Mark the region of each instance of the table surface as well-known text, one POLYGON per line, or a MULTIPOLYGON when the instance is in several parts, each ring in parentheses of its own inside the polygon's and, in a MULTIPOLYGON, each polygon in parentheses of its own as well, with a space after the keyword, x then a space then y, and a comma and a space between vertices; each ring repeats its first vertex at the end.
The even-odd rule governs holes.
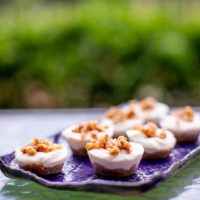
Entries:
MULTIPOLYGON (((95 118, 101 115, 104 111, 104 109, 68 109, 64 110, 1 110, 0 113, 0 155, 10 152, 19 145, 22 145, 37 136, 44 138, 74 123, 95 118)), ((0 173, 0 199, 13 200, 18 199, 29 200, 74 199, 87 199, 100 200, 111 198, 118 200, 125 198, 123 196, 117 195, 99 193, 71 191, 54 189, 45 187, 31 181, 17 180, 13 180, 5 177, 0 173)), ((163 181, 152 189, 141 194, 134 194, 134 200, 146 200, 144 199, 161 200, 169 199, 178 200, 188 200, 189 198, 193 200, 200 200, 200 157, 190 163, 171 177, 163 181)), ((133 196, 127 196, 126 199, 133 199, 133 196)))

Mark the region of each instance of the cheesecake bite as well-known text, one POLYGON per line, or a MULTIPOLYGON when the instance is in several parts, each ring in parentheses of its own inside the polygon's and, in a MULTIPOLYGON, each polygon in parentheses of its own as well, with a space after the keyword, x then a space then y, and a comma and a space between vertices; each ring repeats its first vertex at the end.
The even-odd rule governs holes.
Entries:
POLYGON ((149 124, 135 126, 130 130, 127 131, 127 135, 130 141, 132 141, 141 144, 144 148, 144 152, 143 159, 163 159, 168 157, 175 146, 176 142, 176 140, 174 136, 170 131, 163 129, 158 128, 156 124, 152 123, 147 123, 149 124))
POLYGON ((105 115, 107 116, 105 117, 113 121, 114 127, 114 136, 116 137, 121 136, 125 136, 125 131, 129 129, 133 126, 136 125, 141 124, 143 123, 143 119, 140 119, 138 115, 134 109, 133 107, 129 107, 125 106, 126 107, 113 107, 108 110, 105 115))
POLYGON ((96 140, 101 137, 107 134, 111 137, 113 136, 114 132, 113 124, 112 121, 105 119, 101 119, 103 120, 94 120, 80 123, 66 129, 62 132, 63 137, 66 139, 70 146, 74 154, 80 156, 86 156, 87 154, 86 148, 85 147, 86 143, 87 143, 93 140, 96 140))
POLYGON ((126 137, 122 136, 120 136, 116 139, 117 138, 113 139, 106 135, 102 137, 95 141, 86 144, 86 148, 91 162, 94 169, 97 175, 108 177, 122 177, 129 176, 135 173, 141 160, 144 150, 142 146, 142 145, 134 143, 135 142, 128 142, 126 137))
POLYGON ((28 170, 36 173, 42 175, 49 175, 56 174, 62 171, 63 166, 67 156, 67 154, 66 150, 62 145, 58 144, 54 144, 46 140, 40 140, 36 137, 32 142, 22 147, 17 148, 15 152, 15 159, 19 166, 25 170, 28 170))
POLYGON ((169 107, 165 104, 157 101, 155 98, 151 97, 148 97, 138 102, 135 106, 136 111, 141 118, 146 122, 153 122, 158 124, 162 118, 166 116, 166 115, 169 111, 169 107))
POLYGON ((190 106, 185 106, 187 107, 180 108, 172 112, 168 115, 161 121, 160 126, 169 130, 176 136, 178 142, 184 142, 188 143, 189 142, 193 142, 197 141, 198 138, 200 133, 200 115, 193 110, 190 106))

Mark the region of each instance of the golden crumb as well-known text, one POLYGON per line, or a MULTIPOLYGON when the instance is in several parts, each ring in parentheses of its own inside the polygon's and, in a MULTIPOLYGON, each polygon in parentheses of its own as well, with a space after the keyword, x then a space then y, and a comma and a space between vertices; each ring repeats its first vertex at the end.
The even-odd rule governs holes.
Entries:
POLYGON ((157 125, 154 123, 149 122, 148 124, 144 125, 137 125, 132 128, 132 130, 136 130, 140 131, 148 137, 158 137, 162 139, 165 139, 166 137, 166 133, 164 131, 158 135, 157 133, 157 129, 158 129, 157 125))
POLYGON ((148 97, 146 98, 140 102, 140 107, 141 105, 142 110, 150 110, 154 108, 157 102, 155 98, 151 97, 148 97))
POLYGON ((95 141, 91 141, 91 142, 86 144, 86 148, 87 150, 98 149, 99 148, 99 144, 95 141))
POLYGON ((167 133, 163 132, 159 134, 159 138, 164 139, 166 138, 166 134, 167 133))
POLYGON ((97 142, 99 145, 98 144, 99 148, 107 149, 105 148, 107 148, 106 144, 107 145, 109 140, 109 136, 106 134, 105 136, 100 138, 97 142))
POLYGON ((121 149, 125 150, 129 153, 130 153, 131 147, 130 143, 128 142, 126 137, 122 136, 119 136, 118 139, 118 147, 121 149))
POLYGON ((107 149, 110 155, 117 156, 120 152, 120 150, 124 150, 128 153, 132 152, 131 151, 131 146, 129 142, 128 142, 126 137, 122 136, 118 137, 117 139, 113 139, 111 138, 107 135, 103 136, 105 137, 102 137, 98 140, 90 142, 86 144, 86 148, 88 151, 94 149, 107 149))
POLYGON ((133 119, 137 117, 136 114, 136 112, 132 109, 131 109, 127 111, 126 114, 126 118, 129 119, 133 119))
POLYGON ((24 154, 27 154, 32 156, 36 154, 37 152, 34 148, 30 146, 26 146, 26 147, 21 148, 21 152, 24 154))
POLYGON ((176 116, 177 118, 185 121, 192 122, 194 117, 194 111, 190 106, 186 106, 186 107, 179 109, 173 112, 172 111, 172 115, 176 116))
POLYGON ((90 121, 86 123, 82 123, 80 124, 72 130, 72 132, 79 133, 81 134, 81 138, 84 139, 86 138, 87 133, 91 133, 90 134, 93 139, 96 139, 97 137, 97 132, 102 132, 109 128, 107 125, 101 125, 99 122, 95 121, 90 121))
POLYGON ((29 154, 27 155, 33 156, 38 152, 45 152, 45 153, 54 151, 62 148, 62 145, 58 144, 54 144, 46 140, 40 140, 37 138, 36 138, 29 144, 28 144, 22 148, 21 147, 21 152, 24 154, 29 154))
POLYGON ((113 146, 109 148, 108 151, 110 155, 117 156, 120 152, 120 150, 117 146, 113 146))
POLYGON ((132 109, 128 109, 126 110, 121 108, 113 107, 109 109, 106 113, 107 118, 111 119, 114 123, 115 121, 115 123, 124 121, 128 119, 133 119, 137 118, 136 112, 132 109))
POLYGON ((97 133, 95 132, 93 132, 90 134, 92 139, 97 139, 97 133))

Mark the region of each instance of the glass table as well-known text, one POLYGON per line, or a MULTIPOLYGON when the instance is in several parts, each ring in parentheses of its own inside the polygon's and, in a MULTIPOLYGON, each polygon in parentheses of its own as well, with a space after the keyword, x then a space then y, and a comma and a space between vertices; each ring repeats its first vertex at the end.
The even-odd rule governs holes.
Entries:
MULTIPOLYGON (((53 134, 67 126, 79 121, 97 118, 100 114, 104 112, 104 109, 71 109, 62 110, 0 110, 0 128, 1 132, 0 137, 0 154, 10 153, 17 145, 22 145, 38 135, 42 138, 44 138, 49 135, 53 134)), ((125 199, 144 200, 146 199, 159 200, 171 199, 176 200, 188 200, 189 198, 192 200, 200 200, 200 157, 198 157, 171 177, 161 182, 153 188, 143 193, 137 193, 131 196, 126 196, 125 199)), ((0 199, 13 200, 17 199, 24 200, 30 200, 73 199, 77 200, 80 199, 84 200, 85 199, 100 200, 112 198, 117 200, 121 200, 125 196, 111 194, 88 192, 84 192, 64 190, 54 189, 45 187, 31 181, 15 180, 4 177, 0 171, 0 199)))

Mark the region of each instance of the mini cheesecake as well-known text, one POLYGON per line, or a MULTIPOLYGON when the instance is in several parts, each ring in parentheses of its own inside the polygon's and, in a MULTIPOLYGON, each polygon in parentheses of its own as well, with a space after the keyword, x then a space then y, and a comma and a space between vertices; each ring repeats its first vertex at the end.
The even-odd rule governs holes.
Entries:
POLYGON ((134 143, 135 142, 128 142, 126 137, 122 136, 119 137, 114 139, 110 138, 107 134, 105 136, 95 141, 89 143, 88 142, 86 146, 89 158, 95 171, 97 175, 108 177, 122 177, 129 176, 135 173, 141 160, 144 150, 142 146, 142 145, 134 143))
POLYGON ((114 133, 114 129, 112 121, 105 119, 101 119, 103 120, 94 120, 80 123, 66 129, 62 132, 63 137, 66 139, 70 146, 74 154, 75 155, 82 156, 86 156, 87 154, 87 152, 85 148, 86 143, 87 143, 90 141, 95 140, 107 134, 111 137, 112 137, 114 133))
POLYGON ((134 106, 139 116, 140 117, 146 122, 152 122, 158 124, 162 118, 166 116, 169 111, 169 107, 165 104, 157 101, 155 98, 151 97, 148 97, 140 101, 135 103, 134 106))
POLYGON ((142 118, 141 120, 135 111, 133 107, 125 106, 123 107, 113 107, 108 110, 105 115, 108 119, 112 120, 112 121, 114 125, 114 137, 123 136, 125 136, 125 131, 129 129, 135 125, 142 124, 143 124, 143 120, 142 118))
POLYGON ((176 142, 176 140, 174 136, 170 131, 158 128, 156 124, 152 123, 147 123, 149 124, 135 126, 130 130, 127 131, 127 135, 130 141, 132 141, 141 144, 144 148, 144 152, 143 159, 153 159, 151 160, 158 159, 164 159, 168 157, 172 150, 175 146, 176 142))
POLYGON ((200 115, 194 111, 191 107, 187 106, 176 110, 172 112, 161 121, 160 126, 169 130, 176 136, 178 142, 184 142, 188 143, 189 142, 193 142, 197 141, 198 138, 200 133, 200 115))
POLYGON ((49 175, 56 174, 61 172, 65 161, 67 156, 67 154, 66 150, 62 145, 58 144, 54 144, 46 140, 40 140, 37 138, 30 143, 23 147, 17 148, 15 152, 15 159, 18 164, 22 169, 34 172, 35 173, 42 175, 49 175))

